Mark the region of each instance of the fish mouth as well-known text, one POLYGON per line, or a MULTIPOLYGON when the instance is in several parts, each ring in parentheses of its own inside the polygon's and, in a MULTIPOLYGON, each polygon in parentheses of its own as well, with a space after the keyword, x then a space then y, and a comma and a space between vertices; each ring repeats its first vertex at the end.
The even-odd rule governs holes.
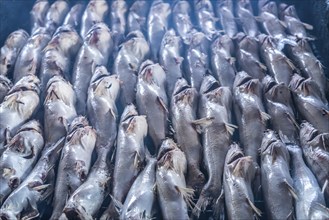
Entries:
POLYGON ((264 88, 265 86, 264 90, 266 94, 267 93, 271 91, 277 84, 274 80, 273 81, 271 77, 271 80, 267 80, 269 81, 264 82, 264 88))
POLYGON ((247 75, 246 73, 244 74, 243 75, 239 77, 237 82, 236 87, 238 87, 244 84, 246 84, 253 80, 253 78, 249 75, 247 75))
POLYGON ((203 94, 205 94, 215 90, 219 88, 220 86, 219 82, 217 81, 213 81, 209 84, 208 85, 205 91, 203 91, 203 94))
POLYGON ((138 113, 135 106, 132 104, 131 104, 127 106, 124 111, 121 118, 121 122, 125 122, 129 120, 129 121, 134 117, 138 115, 138 113))
POLYGON ((181 78, 177 80, 176 84, 175 88, 176 86, 176 88, 173 93, 173 95, 177 95, 185 91, 186 90, 191 88, 191 86, 187 83, 185 79, 181 78))
POLYGON ((302 77, 297 74, 294 74, 289 84, 289 87, 295 90, 301 86, 302 86, 302 85, 305 81, 306 79, 302 77))
POLYGON ((132 39, 137 38, 143 38, 144 36, 140 31, 136 30, 137 31, 133 31, 129 33, 128 34, 125 39, 126 41, 126 42, 132 39))
POLYGON ((228 159, 227 163, 228 165, 232 164, 241 158, 245 157, 244 156, 243 152, 240 150, 238 150, 234 152, 230 155, 229 161, 228 159))
POLYGON ((110 75, 106 72, 108 71, 102 71, 104 70, 103 67, 105 67, 101 65, 97 65, 95 68, 95 72, 94 76, 96 76, 92 78, 91 83, 96 83, 94 82, 99 81, 103 78, 107 76, 108 76, 110 75))
POLYGON ((157 158, 158 161, 161 160, 162 157, 169 152, 175 149, 176 147, 175 142, 174 144, 173 140, 169 139, 165 139, 162 144, 159 150, 157 158))

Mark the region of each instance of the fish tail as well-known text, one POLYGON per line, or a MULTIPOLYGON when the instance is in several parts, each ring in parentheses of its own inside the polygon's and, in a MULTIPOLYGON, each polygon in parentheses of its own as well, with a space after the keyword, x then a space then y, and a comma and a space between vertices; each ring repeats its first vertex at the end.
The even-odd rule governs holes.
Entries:
POLYGON ((200 214, 204 211, 210 202, 211 198, 208 197, 201 193, 201 194, 195 206, 192 211, 192 214, 198 218, 199 218, 200 214))

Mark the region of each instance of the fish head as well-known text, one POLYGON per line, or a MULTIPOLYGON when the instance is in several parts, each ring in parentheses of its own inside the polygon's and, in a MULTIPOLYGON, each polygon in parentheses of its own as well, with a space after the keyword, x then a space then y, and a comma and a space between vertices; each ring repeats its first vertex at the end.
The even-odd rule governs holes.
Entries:
POLYGON ((238 72, 235 78, 233 85, 233 87, 238 88, 242 92, 249 93, 253 93, 260 94, 261 89, 261 85, 258 79, 255 79, 253 78, 245 72, 243 71, 239 72, 238 72))
POLYGON ((230 54, 234 54, 235 49, 234 44, 232 40, 228 35, 224 34, 225 35, 219 36, 219 42, 221 45, 225 50, 226 51, 230 54))
POLYGON ((110 52, 113 45, 113 42, 110 30, 106 24, 102 22, 100 22, 93 25, 88 32, 84 40, 89 46, 94 47, 100 51, 102 55, 107 54, 110 52))
POLYGON ((148 127, 147 121, 145 115, 136 115, 134 116, 128 117, 124 122, 123 120, 122 125, 125 130, 125 132, 131 135, 137 136, 140 137, 144 137, 147 135, 148 127))
POLYGON ((289 154, 285 145, 278 137, 278 136, 275 131, 271 130, 266 130, 264 133, 261 145, 261 155, 271 155, 274 161, 278 156, 282 156, 287 161, 289 161, 289 154))
POLYGON ((140 69, 139 77, 141 77, 141 79, 149 84, 153 84, 154 83, 158 85, 159 86, 164 85, 166 79, 166 75, 162 67, 158 63, 154 64, 152 61, 148 60, 141 64, 140 69))
POLYGON ((8 90, 12 87, 12 83, 11 80, 9 80, 6 76, 2 75, 0 75, 0 88, 6 88, 6 90, 8 90))
POLYGON ((32 74, 28 74, 20 79, 11 89, 8 93, 9 94, 11 94, 18 91, 30 90, 35 92, 38 94, 40 93, 40 89, 39 84, 40 86, 40 81, 38 77, 37 76, 32 74))
POLYGON ((200 89, 200 94, 204 94, 207 99, 212 102, 218 103, 222 105, 226 106, 227 103, 231 103, 232 98, 232 94, 229 87, 221 87, 219 82, 212 76, 210 75, 206 75, 208 76, 205 76, 202 82, 200 89))
POLYGON ((98 15, 101 15, 106 14, 109 9, 109 8, 108 4, 106 0, 92 0, 88 3, 86 11, 87 10, 89 10, 89 11, 94 13, 98 15))
POLYGON ((109 75, 109 74, 104 66, 97 66, 95 69, 94 74, 92 78, 90 87, 96 95, 101 96, 105 96, 115 101, 118 97, 120 88, 120 83, 121 83, 118 76, 116 75, 109 75))
POLYGON ((127 9, 127 3, 124 1, 113 1, 111 7, 111 8, 117 10, 115 11, 125 12, 127 9))
POLYGON ((56 76, 51 77, 47 84, 47 95, 45 99, 46 101, 51 100, 62 100, 66 105, 70 105, 71 106, 75 104, 76 97, 72 86, 69 82, 64 79, 63 76, 59 75, 54 75, 56 76))
POLYGON ((64 53, 69 54, 75 54, 79 49, 82 43, 82 39, 81 38, 74 28, 70 25, 63 25, 65 26, 60 26, 56 31, 48 45, 53 43, 61 46, 60 47, 60 48, 64 53))
POLYGON ((268 75, 263 79, 263 90, 265 94, 266 97, 271 100, 274 101, 280 102, 285 104, 290 105, 292 100, 291 93, 288 87, 283 83, 277 83, 273 78, 268 75))
POLYGON ((203 32, 195 32, 193 33, 192 33, 190 45, 191 48, 201 45, 202 48, 207 48, 209 43, 209 41, 206 36, 203 32))
POLYGON ((298 18, 297 12, 295 6, 293 5, 289 5, 282 3, 279 7, 281 11, 283 16, 285 15, 293 17, 298 18))
POLYGON ((259 40, 260 46, 261 46, 265 48, 269 47, 274 48, 275 46, 273 39, 271 36, 264 34, 260 34, 256 37, 258 37, 258 42, 259 40))
POLYGON ((304 145, 313 140, 317 137, 320 133, 312 124, 306 121, 304 121, 301 125, 300 131, 300 135, 302 142, 305 142, 301 145, 304 145))
MULTIPOLYGON (((181 78, 176 81, 174 89, 173 96, 172 96, 175 103, 181 102, 182 103, 186 105, 194 105, 196 104, 197 92, 195 89, 190 86, 184 78, 181 78)), ((195 105, 194 107, 196 107, 195 105)))
POLYGON ((297 74, 294 74, 289 84, 289 88, 293 91, 297 93, 299 93, 305 96, 307 96, 311 95, 316 97, 320 99, 321 100, 323 100, 323 97, 319 87, 318 86, 314 81, 310 78, 305 79, 305 78, 297 74))
POLYGON ((136 31, 132 31, 128 33, 126 37, 126 41, 129 41, 130 39, 139 38, 145 38, 142 32, 138 30, 134 30, 136 31))
POLYGON ((43 132, 42 127, 42 126, 38 120, 31 120, 27 122, 28 123, 23 124, 17 133, 21 132, 22 131, 30 130, 34 130, 38 132, 38 133, 42 135, 43 132))
POLYGON ((237 176, 238 177, 248 177, 251 172, 249 171, 254 171, 255 173, 254 169, 253 160, 251 156, 244 156, 242 149, 236 143, 232 143, 230 147, 225 159, 225 163, 228 168, 232 171, 233 175, 237 176))
POLYGON ((3 220, 18 220, 17 216, 15 216, 15 215, 12 211, 8 210, 10 209, 6 210, 5 207, 2 207, 1 211, 0 212, 0 219, 3 220))
POLYGON ((126 106, 122 114, 120 122, 121 123, 128 120, 128 119, 138 115, 138 113, 135 105, 134 104, 130 104, 126 106))
POLYGON ((89 126, 89 124, 87 118, 83 116, 79 116, 75 118, 74 118, 70 125, 69 126, 69 131, 70 133, 75 130, 79 128, 83 128, 84 127, 89 126))
POLYGON ((267 2, 265 5, 262 6, 262 11, 266 11, 275 15, 279 14, 278 13, 278 8, 276 2, 272 1, 267 2))

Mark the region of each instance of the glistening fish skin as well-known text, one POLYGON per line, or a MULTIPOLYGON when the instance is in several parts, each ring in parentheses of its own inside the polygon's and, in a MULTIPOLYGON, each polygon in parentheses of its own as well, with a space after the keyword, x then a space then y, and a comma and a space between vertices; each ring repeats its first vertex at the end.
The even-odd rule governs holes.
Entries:
POLYGON ((33 6, 33 7, 30 12, 31 24, 32 28, 31 29, 31 35, 33 35, 40 27, 44 27, 45 23, 45 18, 49 9, 49 5, 50 7, 48 0, 37 0, 33 6))
POLYGON ((44 140, 42 134, 42 130, 41 126, 39 122, 35 120, 31 120, 23 125, 14 137, 10 141, 6 146, 6 149, 3 153, 0 158, 0 205, 4 200, 26 177, 30 173, 34 166, 37 160, 44 145, 44 140))
POLYGON ((243 30, 245 34, 251 37, 256 37, 259 33, 259 31, 257 23, 254 15, 253 12, 251 4, 249 0, 248 1, 242 0, 238 0, 237 3, 236 11, 237 17, 238 17, 241 24, 243 30))
POLYGON ((127 31, 128 33, 134 31, 141 31, 142 33, 146 33, 147 28, 146 26, 148 11, 150 6, 150 2, 146 0, 137 0, 130 6, 127 18, 127 31))
POLYGON ((51 35, 55 32, 58 27, 62 24, 64 20, 66 15, 69 11, 69 5, 67 1, 63 0, 57 0, 52 4, 51 4, 49 9, 47 12, 45 19, 44 24, 48 33, 51 35))
POLYGON ((236 25, 235 18, 232 10, 231 12, 227 6, 223 6, 218 9, 218 11, 220 18, 221 24, 227 35, 231 38, 233 38, 238 32, 237 23, 236 25))
POLYGON ((2 102, 9 91, 13 85, 10 79, 9 80, 6 76, 0 75, 0 103, 2 103, 2 102))
POLYGON ((75 30, 79 30, 81 23, 81 16, 84 11, 85 8, 84 4, 80 3, 76 3, 71 9, 66 16, 64 22, 63 21, 63 26, 68 25, 74 28, 75 30))

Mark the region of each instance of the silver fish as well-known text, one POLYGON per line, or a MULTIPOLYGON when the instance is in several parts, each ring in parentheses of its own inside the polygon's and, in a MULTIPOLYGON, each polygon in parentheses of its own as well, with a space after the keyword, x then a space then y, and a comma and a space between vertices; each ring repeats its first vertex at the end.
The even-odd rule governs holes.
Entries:
POLYGON ((253 219, 261 215, 261 211, 254 205, 254 197, 252 191, 251 183, 254 178, 256 170, 253 164, 254 162, 251 156, 245 156, 240 148, 237 144, 233 143, 230 147, 228 151, 225 159, 225 163, 223 177, 223 183, 224 189, 227 214, 229 220, 238 219, 253 219))
POLYGON ((0 158, 0 200, 0 205, 8 195, 16 188, 20 185, 33 168, 37 160, 44 145, 44 140, 42 134, 42 130, 41 126, 39 122, 35 120, 31 120, 23 125, 16 134, 5 147, 6 149, 3 153, 0 158))
POLYGON ((67 1, 63 0, 57 0, 53 3, 52 3, 48 11, 47 12, 44 23, 45 28, 46 26, 47 31, 51 36, 55 31, 63 22, 67 13, 69 12, 69 5, 67 1))
POLYGON ((236 13, 243 30, 245 34, 251 37, 256 37, 259 33, 259 31, 257 23, 252 9, 251 2, 248 0, 238 0, 237 2, 236 13))
POLYGON ((24 30, 22 28, 11 33, 7 38, 4 44, 1 48, 0 59, 0 75, 4 75, 5 76, 12 73, 14 70, 15 63, 20 52, 23 47, 26 43, 29 37, 29 34, 24 30))
POLYGON ((146 0, 137 0, 130 6, 127 18, 127 32, 129 33, 133 31, 140 31, 144 33, 146 33, 147 28, 146 26, 148 11, 150 6, 150 2, 146 0))
POLYGON ((158 195, 158 199, 161 209, 163 219, 168 220, 180 219, 185 220, 189 219, 188 212, 188 207, 192 202, 193 193, 193 189, 189 188, 186 186, 184 174, 186 174, 187 166, 187 162, 184 154, 177 146, 175 142, 171 139, 165 139, 162 144, 158 154, 158 160, 156 174, 156 184, 158 195))
POLYGON ((226 34, 231 38, 232 38, 238 33, 238 29, 237 25, 235 21, 236 20, 234 16, 233 11, 229 11, 231 10, 226 6, 223 6, 218 9, 218 14, 220 15, 220 19, 221 25, 226 34))
POLYGON ((81 19, 82 13, 83 13, 85 8, 84 4, 80 3, 77 3, 72 7, 66 16, 63 23, 63 26, 68 25, 69 25, 75 29, 76 30, 78 30, 81 24, 81 19))
POLYGON ((294 199, 298 199, 296 195, 295 190, 293 187, 293 181, 291 175, 290 177, 289 168, 290 158, 288 150, 284 143, 280 141, 275 132, 271 130, 267 130, 264 134, 261 147, 261 169, 262 189, 264 197, 267 216, 270 219, 294 219, 294 199), (284 204, 281 202, 284 201, 284 204))
POLYGON ((92 153, 94 149, 96 141, 96 133, 94 129, 90 126, 86 118, 81 115, 73 120, 69 127, 68 133, 66 137, 66 142, 62 150, 61 155, 59 162, 54 193, 53 206, 53 211, 52 215, 50 219, 58 219, 62 213, 62 211, 65 205, 67 198, 86 180, 89 173, 89 169, 91 164, 91 159, 92 153))
POLYGON ((45 23, 45 19, 50 6, 48 0, 38 0, 34 3, 33 7, 30 12, 31 22, 32 27, 31 30, 31 35, 35 35, 34 34, 40 27, 44 27, 45 23))
POLYGON ((271 13, 277 17, 279 16, 278 6, 277 5, 275 1, 267 0, 259 0, 258 3, 259 12, 257 13, 261 14, 263 12, 267 12, 271 13))
POLYGON ((39 80, 36 76, 32 75, 27 75, 17 82, 11 89, 7 94, 0 106, 0 156, 4 150, 4 146, 8 140, 11 135, 15 135, 20 126, 26 122, 37 110, 39 106, 39 92, 40 94, 39 85, 39 80))
POLYGON ((2 103, 5 97, 13 85, 10 79, 9 80, 6 76, 0 75, 0 103, 2 103))
POLYGON ((187 163, 187 185, 192 188, 199 193, 205 182, 205 178, 204 174, 200 170, 202 159, 202 150, 203 150, 199 136, 196 127, 201 123, 197 118, 196 114, 197 110, 198 93, 195 88, 191 88, 187 83, 185 79, 181 78, 176 82, 171 101, 171 106, 170 110, 171 114, 171 119, 175 133, 175 138, 178 144, 186 155, 187 163))

